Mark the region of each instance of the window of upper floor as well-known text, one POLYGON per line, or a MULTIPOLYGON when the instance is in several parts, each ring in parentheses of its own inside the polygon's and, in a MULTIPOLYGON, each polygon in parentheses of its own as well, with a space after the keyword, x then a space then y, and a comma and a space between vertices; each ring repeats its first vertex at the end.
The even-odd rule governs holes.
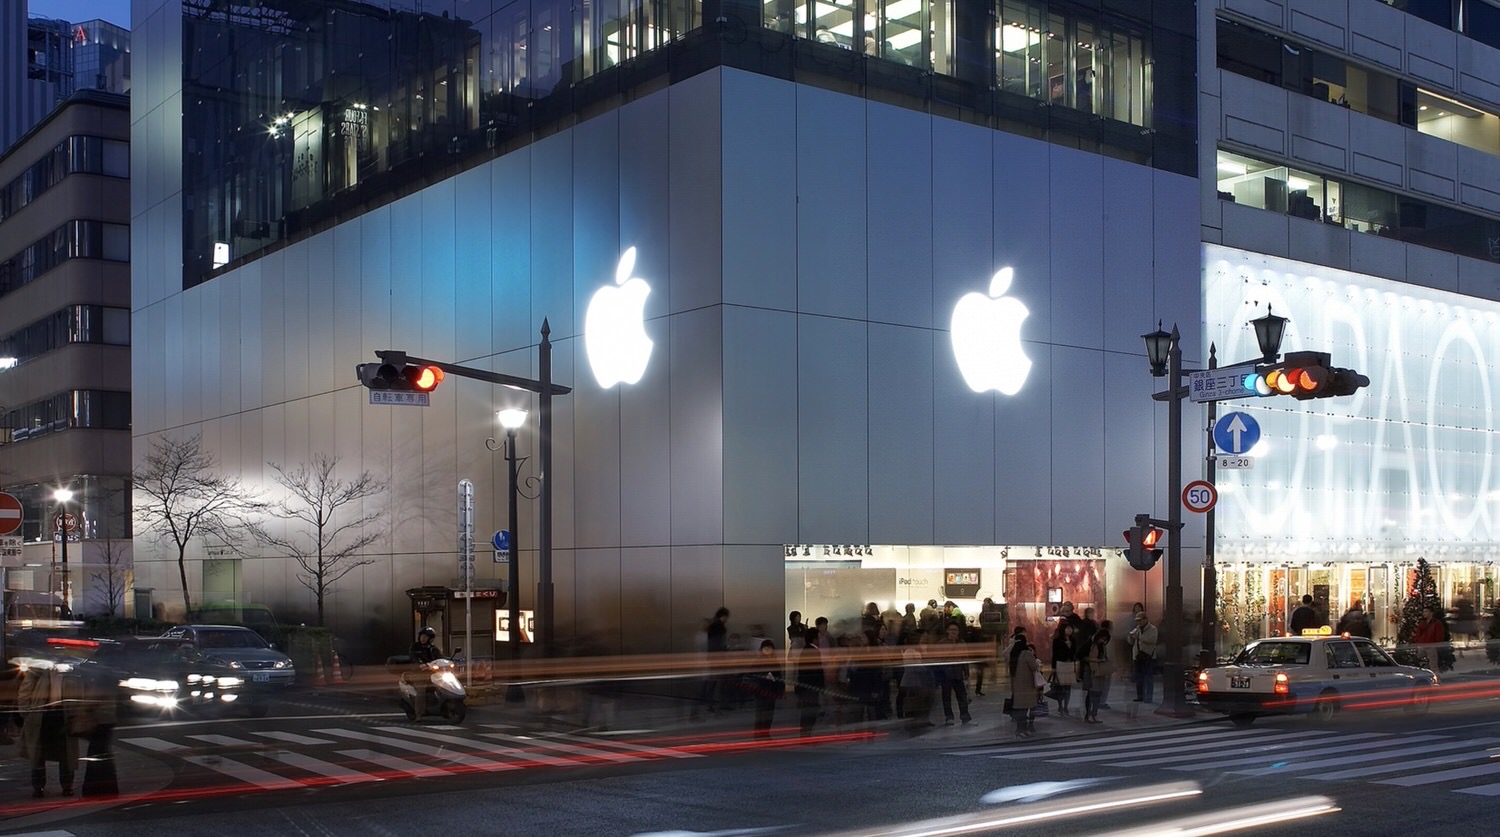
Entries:
POLYGON ((0 187, 0 224, 70 175, 82 173, 122 178, 129 178, 129 143, 93 136, 76 135, 66 138, 15 178, 0 187))
POLYGON ((1342 227, 1353 232, 1374 235, 1492 262, 1500 262, 1500 220, 1339 177, 1262 159, 1222 148, 1217 151, 1217 187, 1218 199, 1342 227))
POLYGON ((1239 23, 1220 19, 1217 29, 1218 68, 1300 93, 1492 155, 1500 156, 1500 116, 1477 104, 1467 103, 1401 78, 1347 61, 1342 57, 1239 23))

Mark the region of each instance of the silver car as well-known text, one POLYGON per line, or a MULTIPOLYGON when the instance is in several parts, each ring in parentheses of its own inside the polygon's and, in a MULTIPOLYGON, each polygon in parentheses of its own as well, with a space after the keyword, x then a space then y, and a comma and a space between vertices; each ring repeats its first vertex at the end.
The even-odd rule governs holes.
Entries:
POLYGON ((211 664, 219 664, 244 672, 244 678, 250 687, 287 687, 295 681, 295 670, 292 660, 285 654, 275 648, 256 632, 246 627, 227 625, 189 625, 170 628, 163 636, 189 645, 211 664))

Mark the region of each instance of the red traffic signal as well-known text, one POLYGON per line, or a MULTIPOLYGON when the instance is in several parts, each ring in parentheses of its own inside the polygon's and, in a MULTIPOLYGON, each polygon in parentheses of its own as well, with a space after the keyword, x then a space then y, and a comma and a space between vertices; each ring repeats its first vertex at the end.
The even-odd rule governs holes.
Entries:
POLYGON ((422 366, 408 365, 405 370, 405 376, 415 391, 429 392, 436 388, 444 378, 444 373, 442 369, 436 366, 422 366))
POLYGON ((1262 396, 1289 395, 1299 400, 1353 395, 1358 389, 1369 385, 1369 379, 1353 370, 1331 367, 1329 354, 1318 352, 1296 352, 1287 354, 1279 366, 1261 367, 1244 378, 1244 389, 1262 396))
POLYGON ((389 363, 366 363, 357 365, 356 370, 359 382, 368 389, 413 392, 431 392, 441 383, 445 376, 442 369, 434 365, 405 364, 400 366, 389 363))
POLYGON ((1149 570, 1161 558, 1163 549, 1156 547, 1164 531, 1146 523, 1140 523, 1123 532, 1128 548, 1124 554, 1131 568, 1141 570, 1149 570))

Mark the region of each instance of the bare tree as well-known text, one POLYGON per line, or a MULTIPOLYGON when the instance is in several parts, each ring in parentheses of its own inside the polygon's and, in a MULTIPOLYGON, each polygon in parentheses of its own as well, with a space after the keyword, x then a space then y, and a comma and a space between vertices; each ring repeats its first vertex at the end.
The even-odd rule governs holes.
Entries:
POLYGON ((187 546, 196 538, 238 551, 234 531, 248 526, 255 515, 265 510, 268 506, 236 478, 219 473, 217 458, 202 449, 201 434, 183 440, 161 437, 155 440, 142 468, 134 477, 137 523, 145 530, 157 529, 158 538, 175 546, 186 614, 192 612, 186 569, 187 546))
POLYGON ((91 580, 103 585, 106 596, 107 616, 114 617, 121 614, 125 590, 126 574, 128 564, 125 558, 127 542, 114 539, 106 539, 99 554, 103 569, 91 573, 91 580))
POLYGON ((301 569, 297 580, 315 595, 317 609, 316 624, 321 627, 324 623, 326 597, 333 586, 355 568, 373 563, 374 559, 359 554, 380 537, 380 533, 361 531, 382 516, 377 510, 358 515, 362 501, 385 491, 386 485, 367 471, 347 481, 334 476, 339 459, 319 453, 310 465, 304 464, 290 470, 273 462, 269 463, 276 475, 275 479, 290 493, 278 506, 284 520, 305 524, 302 531, 290 531, 284 536, 276 534, 260 523, 251 527, 258 540, 297 562, 301 569))

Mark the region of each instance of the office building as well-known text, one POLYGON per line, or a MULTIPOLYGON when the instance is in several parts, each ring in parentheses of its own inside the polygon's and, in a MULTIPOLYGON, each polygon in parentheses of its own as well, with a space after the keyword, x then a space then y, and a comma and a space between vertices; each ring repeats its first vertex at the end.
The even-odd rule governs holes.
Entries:
POLYGON ((5 556, 7 605, 19 600, 46 606, 48 590, 69 596, 75 613, 127 612, 130 565, 130 364, 129 101, 124 95, 80 89, 0 156, 0 489, 19 498, 23 507, 20 554, 5 556), (70 554, 63 552, 58 516, 72 514, 70 554), (74 492, 70 501, 60 504, 54 494, 59 487, 74 492), (65 566, 71 579, 71 593, 65 591, 65 566))
MULTIPOLYGON (((825 3, 677 2, 602 12, 589 6, 459 1, 440 3, 137 3, 133 203, 134 452, 138 464, 157 440, 199 434, 225 468, 276 499, 273 470, 333 455, 346 479, 367 470, 386 481, 379 540, 329 596, 329 622, 359 658, 408 642, 414 619, 407 589, 457 583, 457 483, 474 482, 477 543, 509 525, 496 409, 530 407, 519 441, 524 476, 553 480, 557 637, 591 637, 612 651, 690 649, 701 619, 725 604, 738 630, 775 630, 790 607, 844 621, 871 601, 1011 599, 1013 619, 1043 628, 1062 598, 1123 612, 1158 579, 1122 568, 1120 531, 1141 511, 1164 515, 1165 409, 1157 406, 1140 336, 1165 320, 1197 343, 1200 319, 1193 9, 1174 2, 927 2, 871 7, 825 3), (552 473, 539 474, 536 405, 528 394, 449 375, 425 407, 374 405, 353 369, 384 349, 534 378, 542 323, 550 325, 555 379, 573 391, 556 399, 552 473), (643 307, 640 327, 604 323, 609 288, 643 307), (1016 323, 1025 357, 1003 355, 1016 323)), ((191 597, 263 602, 301 620, 312 606, 294 565, 246 539, 233 554, 195 547, 187 564, 191 597)), ((137 530, 137 580, 180 602, 176 558, 137 530)), ((538 504, 520 501, 521 604, 536 602, 538 504)), ((484 549, 475 561, 479 582, 497 584, 505 572, 484 549)), ((484 654, 496 626, 478 624, 474 654, 484 654)))
POLYGON ((1394 635, 1420 557, 1433 563, 1445 607, 1493 605, 1497 480, 1493 465, 1500 326, 1500 7, 1490 2, 1343 0, 1325 3, 1219 1, 1200 4, 1200 140, 1204 254, 1205 338, 1216 341, 1222 364, 1256 354, 1244 320, 1271 307, 1289 320, 1283 351, 1328 351, 1335 365, 1359 369, 1371 382, 1353 397, 1303 401, 1281 398, 1227 403, 1258 419, 1263 441, 1251 470, 1220 471, 1217 552, 1220 617, 1228 643, 1279 630, 1301 594, 1313 595, 1333 619, 1356 603, 1372 613, 1378 636, 1394 635))

